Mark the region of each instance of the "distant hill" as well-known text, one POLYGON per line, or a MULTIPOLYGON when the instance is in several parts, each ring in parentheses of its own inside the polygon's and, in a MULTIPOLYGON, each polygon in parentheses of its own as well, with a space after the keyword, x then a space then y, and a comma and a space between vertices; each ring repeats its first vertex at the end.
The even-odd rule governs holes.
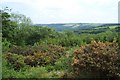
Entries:
POLYGON ((69 30, 74 30, 85 29, 89 29, 99 27, 112 26, 116 26, 120 25, 120 24, 109 24, 95 23, 64 23, 60 24, 34 24, 37 26, 46 26, 52 28, 53 28, 58 31, 69 30))

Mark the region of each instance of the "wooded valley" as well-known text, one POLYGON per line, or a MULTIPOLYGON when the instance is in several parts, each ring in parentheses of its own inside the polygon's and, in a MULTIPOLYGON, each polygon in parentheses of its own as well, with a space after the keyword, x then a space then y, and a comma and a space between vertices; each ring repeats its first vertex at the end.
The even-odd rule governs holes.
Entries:
POLYGON ((33 25, 31 19, 22 14, 12 13, 12 11, 8 8, 3 9, 5 10, 0 10, 1 14, 0 15, 2 18, 2 29, 1 33, 2 37, 2 78, 37 78, 35 79, 44 78, 113 78, 118 79, 120 76, 120 47, 119 49, 120 37, 119 38, 120 29, 119 24, 111 25, 106 25, 94 26, 95 27, 86 26, 89 28, 84 29, 84 26, 83 28, 75 29, 70 28, 67 31, 67 27, 64 31, 63 28, 59 31, 54 28, 47 26, 33 25))

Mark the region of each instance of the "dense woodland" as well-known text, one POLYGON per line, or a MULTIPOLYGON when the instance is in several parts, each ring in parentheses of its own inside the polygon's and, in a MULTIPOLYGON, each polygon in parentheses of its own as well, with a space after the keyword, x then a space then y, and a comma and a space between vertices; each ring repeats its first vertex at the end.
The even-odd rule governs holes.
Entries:
POLYGON ((120 53, 119 44, 120 40, 119 33, 119 28, 120 27, 111 25, 102 27, 101 29, 101 26, 96 28, 88 29, 73 30, 57 31, 56 30, 52 28, 33 25, 31 20, 27 17, 24 15, 16 13, 14 13, 8 8, 3 9, 5 10, 0 10, 2 19, 2 77, 5 78, 119 78, 120 76, 120 53))

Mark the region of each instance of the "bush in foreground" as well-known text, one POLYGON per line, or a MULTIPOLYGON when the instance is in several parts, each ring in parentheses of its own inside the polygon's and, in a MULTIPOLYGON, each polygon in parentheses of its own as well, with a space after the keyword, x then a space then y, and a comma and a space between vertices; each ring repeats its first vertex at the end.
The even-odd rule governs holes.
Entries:
POLYGON ((84 77, 85 74, 85 77, 120 77, 120 55, 119 51, 120 52, 118 44, 115 42, 110 43, 110 42, 103 43, 101 42, 92 41, 91 44, 85 46, 81 46, 81 48, 74 51, 74 55, 72 64, 74 71, 74 75, 75 73, 76 77, 84 77))

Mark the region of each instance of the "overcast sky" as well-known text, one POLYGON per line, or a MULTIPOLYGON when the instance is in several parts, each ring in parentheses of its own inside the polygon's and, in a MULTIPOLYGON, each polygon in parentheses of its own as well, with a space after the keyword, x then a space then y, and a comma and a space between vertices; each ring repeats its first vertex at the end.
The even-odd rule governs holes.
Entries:
POLYGON ((34 24, 38 23, 42 24, 40 23, 117 23, 118 21, 118 1, 120 0, 0 0, 0 8, 2 7, 3 9, 6 5, 7 6, 12 9, 13 12, 18 12, 22 14, 26 15, 26 16, 31 18, 34 24))

